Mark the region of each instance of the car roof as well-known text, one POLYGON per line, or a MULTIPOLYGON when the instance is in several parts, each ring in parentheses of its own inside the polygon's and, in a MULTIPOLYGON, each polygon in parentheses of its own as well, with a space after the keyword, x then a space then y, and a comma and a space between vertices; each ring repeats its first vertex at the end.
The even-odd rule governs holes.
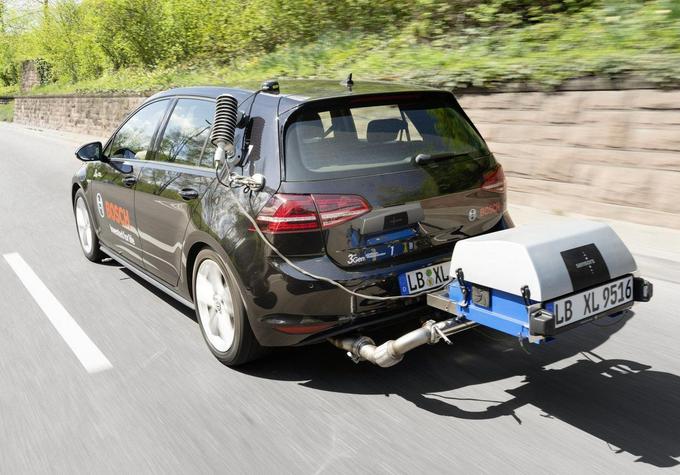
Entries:
MULTIPOLYGON (((291 107, 307 101, 356 95, 421 91, 435 91, 436 89, 425 87, 382 81, 355 81, 351 89, 339 81, 329 80, 316 80, 288 79, 279 81, 279 91, 277 95, 281 97, 284 108, 291 107)), ((240 102, 246 99, 253 93, 261 88, 261 83, 250 82, 238 84, 234 87, 206 86, 175 88, 160 92, 151 97, 149 101, 164 97, 186 96, 203 97, 214 99, 223 94, 231 94, 240 102)))

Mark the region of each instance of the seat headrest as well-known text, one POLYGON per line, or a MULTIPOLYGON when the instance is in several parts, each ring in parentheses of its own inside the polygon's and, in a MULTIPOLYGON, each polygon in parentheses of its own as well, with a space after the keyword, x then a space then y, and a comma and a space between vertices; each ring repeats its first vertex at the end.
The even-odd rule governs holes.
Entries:
POLYGON ((298 120, 297 124, 299 137, 303 143, 307 143, 317 141, 323 139, 324 129, 320 116, 317 112, 305 112, 298 120))
POLYGON ((399 132, 405 128, 404 121, 400 119, 378 119, 368 122, 366 137, 368 143, 386 142, 396 140, 399 132))

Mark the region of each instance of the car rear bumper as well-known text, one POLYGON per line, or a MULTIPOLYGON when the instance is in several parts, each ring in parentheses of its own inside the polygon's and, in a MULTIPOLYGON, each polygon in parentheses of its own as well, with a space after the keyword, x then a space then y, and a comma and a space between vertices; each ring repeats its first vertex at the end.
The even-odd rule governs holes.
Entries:
MULTIPOLYGON (((251 287, 251 298, 246 303, 251 327, 259 343, 264 346, 289 346, 310 344, 324 340, 329 337, 371 326, 384 326, 396 321, 428 315, 433 311, 427 306, 425 296, 392 300, 375 300, 352 295, 331 284, 306 275, 282 260, 271 257, 263 277, 250 279, 258 284, 257 290, 251 287)), ((340 268, 327 256, 294 260, 295 265, 315 275, 327 277, 360 294, 380 297, 400 295, 399 276, 407 272, 451 261, 451 248, 447 246, 436 254, 413 261, 358 270, 340 268)), ((494 230, 511 227, 509 217, 505 216, 494 230)))
MULTIPOLYGON (((313 343, 335 335, 372 325, 386 325, 391 321, 405 319, 422 314, 427 308, 424 296, 393 300, 375 300, 354 296, 329 283, 316 280, 301 273, 287 264, 280 262, 275 263, 277 273, 268 276, 270 308, 265 309, 263 299, 254 298, 255 312, 249 309, 250 323, 260 344, 266 346, 286 346, 313 343)), ((349 289, 362 294, 381 297, 399 295, 398 275, 437 263, 448 262, 450 256, 448 252, 441 255, 385 269, 360 272, 347 272, 339 269, 326 258, 318 259, 311 265, 307 262, 296 263, 301 267, 315 274, 330 277, 349 289), (325 271, 318 268, 324 263, 330 268, 325 271)))

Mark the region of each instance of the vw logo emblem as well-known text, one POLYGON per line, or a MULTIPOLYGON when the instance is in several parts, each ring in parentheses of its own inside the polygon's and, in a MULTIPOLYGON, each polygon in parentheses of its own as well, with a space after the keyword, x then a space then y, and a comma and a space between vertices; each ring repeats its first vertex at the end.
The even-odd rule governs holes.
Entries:
POLYGON ((100 193, 97 193, 96 196, 97 207, 99 215, 103 218, 104 218, 105 214, 103 199, 100 193))
POLYGON ((477 210, 474 208, 473 208, 468 211, 468 220, 471 221, 475 221, 477 217, 477 210))

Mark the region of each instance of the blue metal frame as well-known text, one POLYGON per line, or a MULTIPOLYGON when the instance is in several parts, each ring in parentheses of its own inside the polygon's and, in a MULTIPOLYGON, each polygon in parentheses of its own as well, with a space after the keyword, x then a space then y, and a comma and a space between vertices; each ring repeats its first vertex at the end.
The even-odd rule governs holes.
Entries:
MULTIPOLYGON (((458 280, 454 280, 449 286, 449 298, 456 303, 456 314, 469 320, 519 338, 529 338, 529 312, 522 297, 493 289, 488 289, 490 295, 488 308, 476 304, 470 299, 465 299, 458 280)), ((465 281, 465 285, 468 290, 467 295, 471 294, 473 285, 465 281)))

